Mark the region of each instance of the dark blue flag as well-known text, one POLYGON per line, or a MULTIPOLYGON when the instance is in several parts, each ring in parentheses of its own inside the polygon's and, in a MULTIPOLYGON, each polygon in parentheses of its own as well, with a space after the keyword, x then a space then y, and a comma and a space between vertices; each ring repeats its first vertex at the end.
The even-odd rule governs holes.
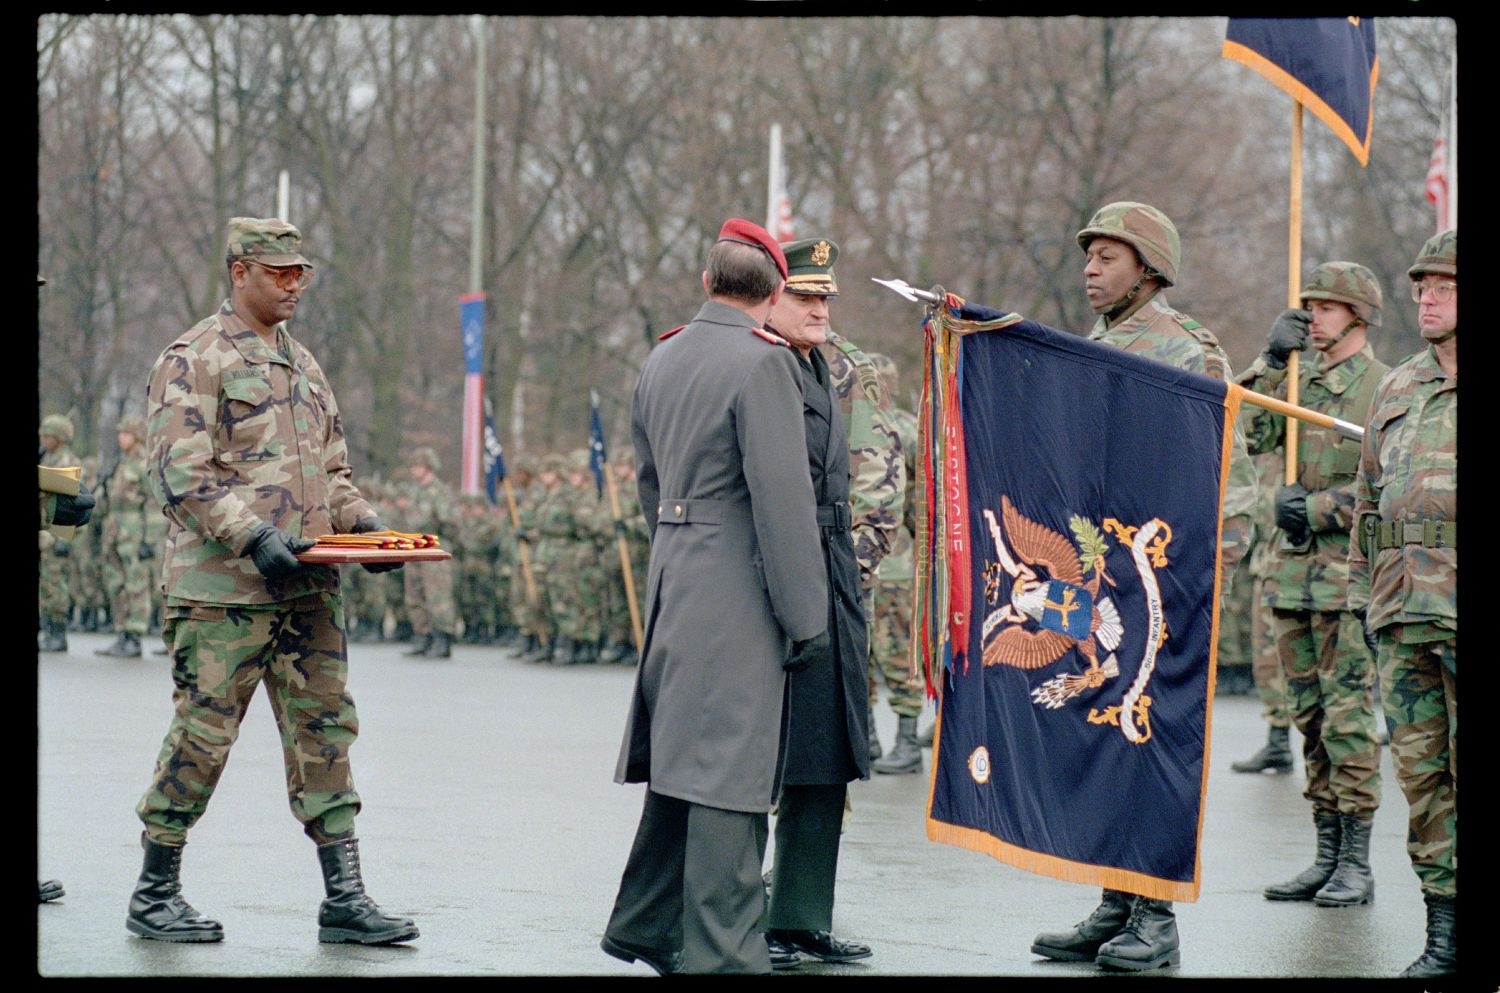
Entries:
POLYGON ((483 468, 487 495, 491 503, 498 503, 498 484, 507 474, 502 447, 493 418, 491 400, 486 396, 484 404, 483 457, 483 468))
POLYGON ((599 497, 603 495, 605 483, 604 475, 607 465, 607 454, 600 415, 598 393, 591 390, 590 442, 589 449, 589 466, 594 476, 599 497))
POLYGON ((1373 96, 1379 72, 1374 21, 1368 17, 1331 17, 1323 18, 1229 18, 1222 55, 1250 67, 1312 111, 1349 147, 1361 165, 1367 165, 1373 124, 1373 96))
POLYGON ((929 838, 990 854, 1010 864, 1054 877, 1172 900, 1196 900, 1217 614, 1220 512, 1239 388, 1009 315, 973 307, 940 318, 958 352, 952 380, 960 427, 942 433, 961 442, 961 451, 932 455, 953 462, 965 500, 946 499, 944 533, 967 535, 961 547, 949 541, 930 573, 953 575, 951 611, 966 613, 961 658, 943 677, 928 824, 929 838))

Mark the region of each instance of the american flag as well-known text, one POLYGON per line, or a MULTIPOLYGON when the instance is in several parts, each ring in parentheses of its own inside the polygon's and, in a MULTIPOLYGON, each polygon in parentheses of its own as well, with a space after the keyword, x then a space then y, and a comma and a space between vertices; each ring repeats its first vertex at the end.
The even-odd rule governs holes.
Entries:
POLYGON ((481 482, 484 408, 483 381, 483 334, 485 295, 481 292, 463 294, 460 299, 461 324, 465 363, 465 383, 463 413, 461 476, 461 491, 466 494, 479 493, 481 482))
POLYGON ((1448 183, 1448 172, 1445 142, 1443 136, 1439 135, 1436 140, 1425 181, 1425 191, 1427 199, 1434 204, 1436 215, 1436 229, 1441 232, 1452 226, 1449 222, 1448 183))

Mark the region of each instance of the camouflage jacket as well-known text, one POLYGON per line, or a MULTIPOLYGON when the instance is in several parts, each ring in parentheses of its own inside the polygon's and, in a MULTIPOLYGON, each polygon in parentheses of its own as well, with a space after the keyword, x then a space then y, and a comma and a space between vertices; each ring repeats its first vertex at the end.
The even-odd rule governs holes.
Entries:
MULTIPOLYGON (((1443 372, 1431 346, 1396 365, 1378 384, 1366 423, 1355 486, 1354 522, 1357 530, 1361 516, 1377 513, 1381 521, 1412 522, 1432 519, 1457 521, 1457 380, 1443 372)), ((1429 623, 1446 630, 1457 632, 1457 556, 1456 547, 1424 547, 1420 542, 1379 550, 1368 556, 1358 541, 1350 541, 1350 608, 1368 607, 1367 623, 1375 630, 1392 624, 1429 623)))
MULTIPOLYGON (((49 494, 43 491, 41 495, 41 517, 43 530, 39 530, 38 541, 39 550, 46 551, 58 540, 56 536, 45 529, 51 522, 51 516, 55 509, 55 494, 49 494)), ((80 463, 68 444, 60 444, 50 452, 43 453, 39 458, 38 464, 50 468, 79 466, 80 463)))
POLYGON ((917 473, 915 461, 918 456, 918 427, 915 414, 895 407, 893 414, 905 462, 905 489, 901 527, 895 530, 890 553, 879 565, 878 574, 881 582, 909 583, 914 576, 915 520, 916 507, 915 490, 917 473))
MULTIPOLYGON (((1303 424, 1298 431, 1297 481, 1309 491, 1306 506, 1311 542, 1303 552, 1283 545, 1279 531, 1270 541, 1276 553, 1271 570, 1278 587, 1270 605, 1281 609, 1330 611, 1346 609, 1348 580, 1347 556, 1354 501, 1354 481, 1361 443, 1328 430, 1303 424)), ((1299 363, 1299 405, 1356 424, 1364 421, 1377 382, 1390 368, 1376 359, 1368 343, 1360 351, 1330 368, 1324 368, 1325 353, 1310 350, 1299 363)), ((1286 417, 1253 407, 1247 442, 1252 455, 1285 450, 1286 417)), ((1238 380, 1246 388, 1284 400, 1287 393, 1287 369, 1271 369, 1261 357, 1238 380)))
POLYGON ((152 502, 146 482, 145 445, 139 445, 134 453, 122 453, 106 485, 101 488, 101 498, 95 512, 102 518, 105 543, 135 545, 148 540, 148 524, 150 516, 161 516, 152 502))
POLYGON ((832 388, 837 399, 849 441, 851 533, 863 591, 870 592, 878 565, 890 550, 893 537, 901 525, 906 485, 905 461, 888 391, 871 360, 859 347, 829 329, 825 345, 818 347, 829 367, 832 388))
MULTIPOLYGON (((1213 333, 1203 325, 1169 306, 1163 294, 1159 292, 1140 304, 1111 327, 1102 315, 1089 336, 1091 340, 1098 341, 1186 370, 1233 382, 1233 374, 1227 357, 1213 333)), ((1229 473, 1222 509, 1221 574, 1227 578, 1250 548, 1250 518, 1256 511, 1257 493, 1255 472, 1250 460, 1241 426, 1237 420, 1234 427, 1229 473)))
POLYGON ((221 604, 263 604, 339 589, 337 567, 309 567, 271 584, 243 554, 255 528, 265 521, 297 537, 348 531, 372 510, 352 482, 346 444, 333 392, 312 354, 279 326, 274 349, 244 323, 227 300, 218 313, 193 327, 164 350, 151 370, 148 388, 147 480, 154 500, 169 518, 162 577, 168 600, 221 604))
POLYGON ((449 547, 451 551, 455 549, 459 540, 458 527, 458 517, 451 488, 440 479, 435 476, 427 485, 413 484, 408 492, 409 508, 402 530, 438 535, 442 547, 449 547))

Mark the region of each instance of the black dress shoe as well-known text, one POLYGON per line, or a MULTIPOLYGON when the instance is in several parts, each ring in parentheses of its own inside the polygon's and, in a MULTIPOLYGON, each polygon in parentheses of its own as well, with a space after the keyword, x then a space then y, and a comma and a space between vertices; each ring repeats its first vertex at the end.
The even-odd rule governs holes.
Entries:
POLYGON ((639 960, 651 967, 659 975, 677 974, 683 971, 682 951, 667 951, 639 946, 606 936, 601 939, 600 948, 608 954, 629 963, 639 960))
POLYGON ((793 930, 774 929, 767 935, 782 944, 826 962, 850 962, 870 957, 873 953, 869 946, 856 942, 835 939, 829 931, 793 930))
POLYGON ((767 934, 765 937, 773 971, 785 970, 797 967, 802 961, 801 957, 796 950, 778 941, 767 934))

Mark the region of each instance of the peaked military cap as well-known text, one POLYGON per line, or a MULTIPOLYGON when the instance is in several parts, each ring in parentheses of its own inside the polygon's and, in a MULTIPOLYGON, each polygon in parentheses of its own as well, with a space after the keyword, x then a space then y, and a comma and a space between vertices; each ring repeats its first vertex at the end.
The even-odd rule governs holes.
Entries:
POLYGON ((787 260, 788 270, 786 291, 798 294, 829 297, 837 296, 838 292, 832 268, 840 253, 837 244, 827 239, 802 239, 781 245, 787 260))
POLYGON ((311 263, 300 253, 301 233, 296 227, 278 218, 235 217, 229 221, 226 242, 226 258, 230 261, 246 258, 268 265, 277 266, 301 265, 311 267, 311 263))

